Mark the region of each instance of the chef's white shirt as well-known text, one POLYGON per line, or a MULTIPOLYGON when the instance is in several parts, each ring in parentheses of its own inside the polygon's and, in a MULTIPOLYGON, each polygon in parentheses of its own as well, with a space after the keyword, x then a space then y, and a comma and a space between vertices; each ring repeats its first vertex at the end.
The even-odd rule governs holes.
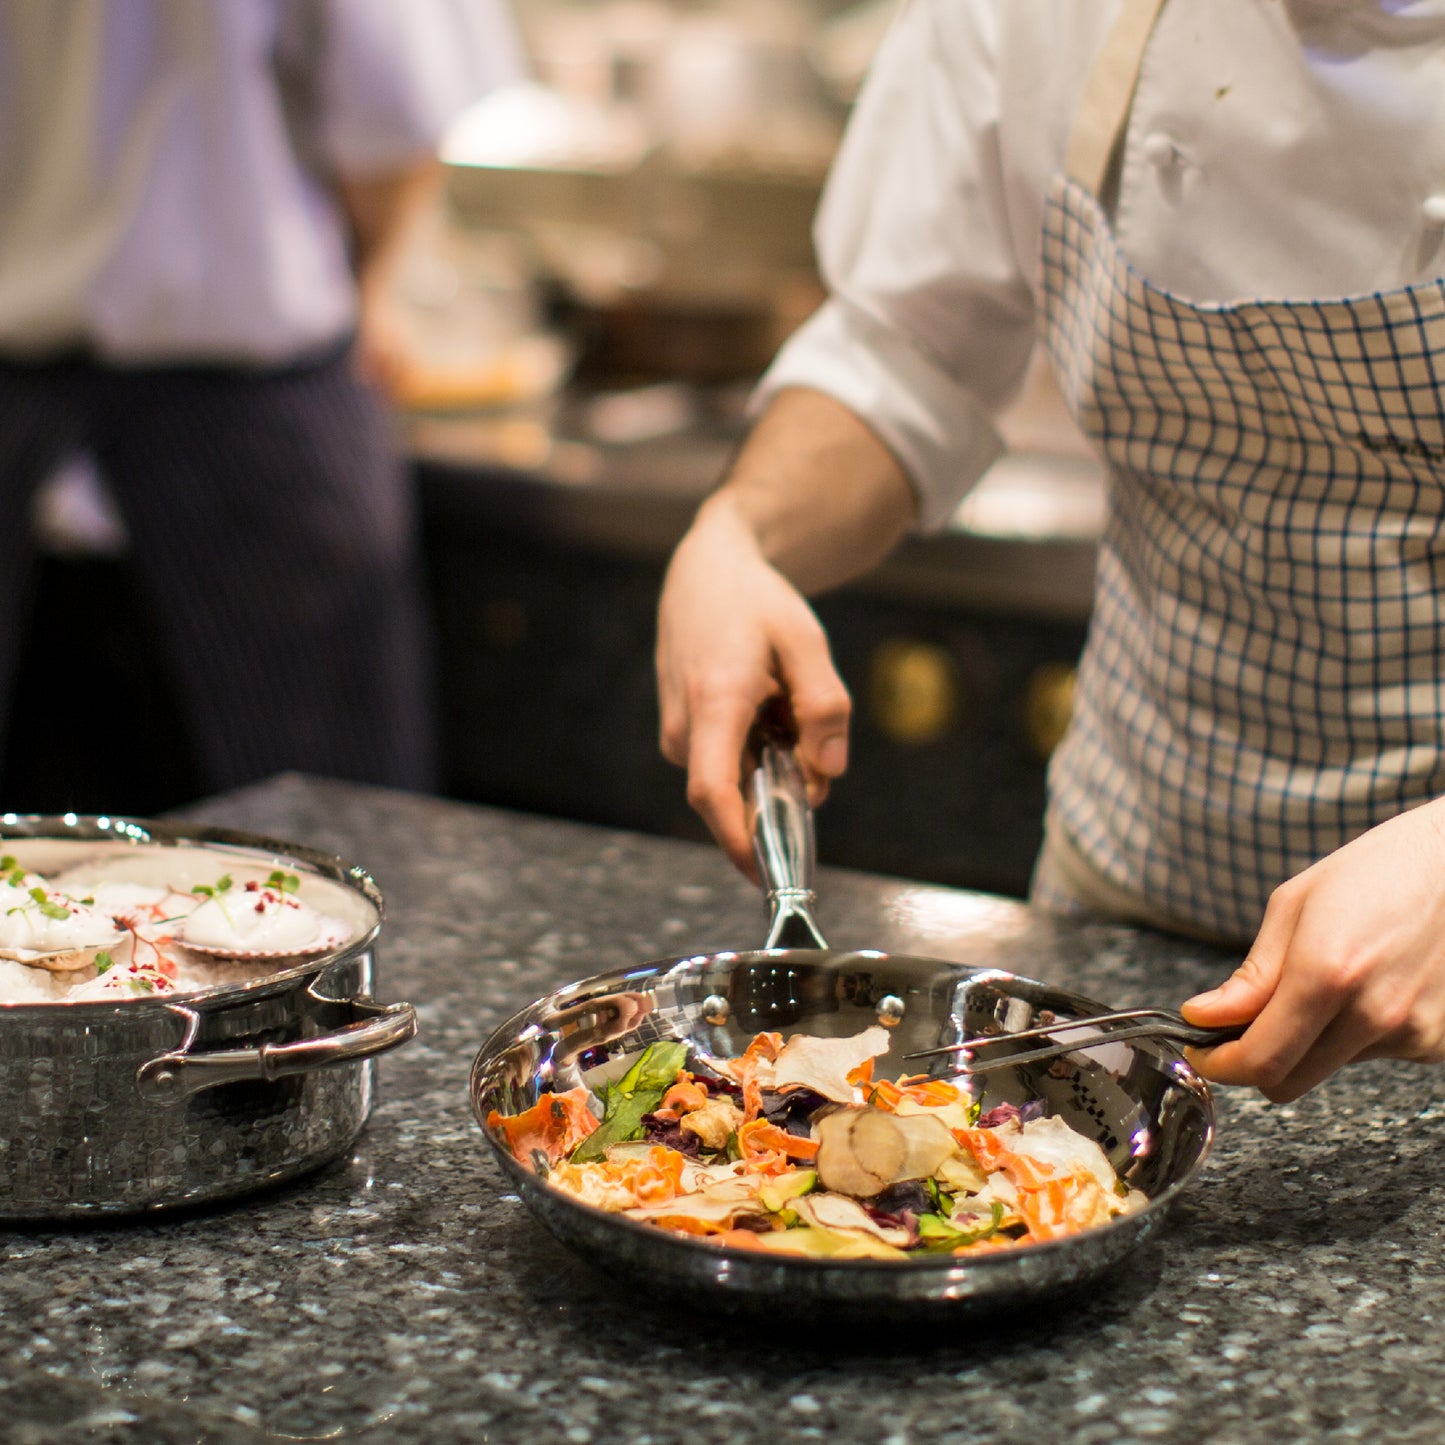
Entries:
POLYGON ((122 363, 210 359, 261 364, 285 361, 341 338, 354 324, 356 302, 346 232, 327 173, 358 179, 402 168, 434 154, 443 129, 463 107, 522 68, 516 33, 500 0, 0 0, 0 354, 25 357, 78 348, 122 363))
MULTIPOLYGON (((1001 449, 992 422, 1022 380, 1034 337, 1042 211, 1047 180, 1059 169, 1089 67, 1119 9, 1119 0, 906 0, 860 95, 819 209, 814 238, 829 299, 784 347, 757 390, 758 407, 783 387, 802 384, 830 394, 861 415, 904 467, 919 494, 919 527, 939 528, 1001 449)), ((1125 257, 1150 282, 1198 303, 1357 295, 1445 275, 1445 4, 1440 0, 1169 0, 1146 50, 1123 152, 1112 220, 1125 257)))

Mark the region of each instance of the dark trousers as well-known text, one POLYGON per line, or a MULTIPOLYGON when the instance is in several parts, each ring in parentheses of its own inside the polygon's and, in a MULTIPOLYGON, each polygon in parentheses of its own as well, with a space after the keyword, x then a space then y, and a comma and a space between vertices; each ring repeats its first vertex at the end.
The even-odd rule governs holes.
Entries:
MULTIPOLYGON (((353 374, 344 349, 317 360, 271 371, 210 367, 119 368, 74 358, 33 364, 0 361, 0 722, 8 715, 24 597, 36 554, 28 517, 35 491, 67 454, 91 453, 127 524, 132 568, 174 680, 203 784, 213 791, 291 769, 421 790, 434 786, 432 666, 421 586, 413 496, 385 408, 353 374)), ((106 698, 87 695, 84 677, 75 677, 73 696, 53 700, 56 706, 83 707, 105 727, 106 698)))

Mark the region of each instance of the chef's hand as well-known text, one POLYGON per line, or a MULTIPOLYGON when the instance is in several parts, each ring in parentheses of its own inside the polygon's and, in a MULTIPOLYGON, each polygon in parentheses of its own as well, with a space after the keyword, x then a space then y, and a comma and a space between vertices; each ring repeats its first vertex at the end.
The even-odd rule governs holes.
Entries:
POLYGON ((1445 799, 1436 799, 1375 827, 1277 888, 1244 964, 1222 985, 1182 1006, 1188 1021, 1205 1026, 1250 1025, 1240 1040, 1190 1054, 1203 1075, 1217 1082, 1254 1085, 1276 1103, 1294 1100, 1348 1062, 1385 1057, 1425 1062, 1445 1061, 1445 799))
POLYGON ((414 359, 398 293, 398 276, 408 240, 436 203, 440 185, 440 167, 435 161, 417 161, 394 169, 338 178, 339 197, 351 229, 352 259, 358 291, 357 335, 352 357, 359 376, 389 397, 396 398, 414 359))
POLYGON ((364 287, 360 290, 356 335, 353 347, 352 360, 356 373, 386 399, 397 401, 414 358, 401 308, 393 294, 381 287, 364 287))
POLYGON ((700 814, 731 861, 750 878, 758 877, 751 842, 751 824, 742 789, 747 735, 764 701, 780 694, 787 700, 797 731, 796 755, 815 807, 826 796, 828 784, 846 769, 851 698, 834 668, 823 627, 801 594, 764 558, 753 535, 722 492, 707 503, 672 558, 661 595, 656 656, 659 689, 661 748, 667 759, 688 769, 688 801, 700 814))
POLYGON ((912 525, 916 510, 914 491, 895 457, 861 417, 829 395, 794 386, 774 396, 753 428, 721 488, 705 502, 670 564, 660 604, 657 657, 662 751, 689 771, 688 795, 730 858, 745 874, 756 879, 747 807, 741 790, 746 738, 762 704, 780 696, 797 728, 795 754, 814 805, 846 767, 850 698, 831 661, 823 628, 803 597, 849 581, 881 561, 912 525))

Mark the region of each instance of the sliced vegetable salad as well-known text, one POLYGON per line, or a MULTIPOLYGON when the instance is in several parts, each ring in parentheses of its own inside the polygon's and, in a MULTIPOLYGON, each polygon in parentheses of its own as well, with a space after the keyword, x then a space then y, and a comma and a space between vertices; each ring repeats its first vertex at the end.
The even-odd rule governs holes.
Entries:
POLYGON ((967 1255, 1057 1239, 1100 1225, 1144 1205, 1145 1197, 1118 1177, 1098 1144, 1033 1106, 1002 1105, 986 1113, 958 1084, 925 1076, 874 1081, 874 1061, 888 1050, 888 1032, 876 1026, 848 1039, 759 1033, 738 1058, 698 1060, 680 1040, 653 1043, 617 1078, 594 1093, 585 1087, 545 1095, 533 1107, 512 1116, 493 1111, 487 1121, 520 1163, 579 1201, 679 1234, 735 1248, 817 1257, 904 1260, 925 1254, 967 1255))

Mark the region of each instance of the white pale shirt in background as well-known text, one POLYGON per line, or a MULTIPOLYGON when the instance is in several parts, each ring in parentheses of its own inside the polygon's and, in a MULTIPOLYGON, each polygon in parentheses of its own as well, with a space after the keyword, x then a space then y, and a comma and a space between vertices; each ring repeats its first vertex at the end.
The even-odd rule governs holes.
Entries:
MULTIPOLYGON (((830 299, 784 348, 758 390, 757 405, 787 385, 806 385, 831 394, 863 415, 908 472, 920 496, 920 527, 940 528, 1001 449, 992 421, 1021 382, 1032 346, 1039 279, 1039 235, 1046 182, 1058 170, 1089 65, 1119 10, 1118 0, 909 0, 885 42, 855 110, 820 209, 815 238, 830 299)), ((1170 0, 1150 41, 1131 114, 1113 216, 1117 237, 1131 264, 1151 282, 1194 302, 1341 297, 1445 275, 1445 2, 1435 0, 1170 0)))
POLYGON ((356 306, 344 224, 324 172, 359 178, 395 170, 432 155, 446 126, 461 109, 523 69, 516 33, 501 0, 53 0, 0 0, 0 355, 34 358, 73 348, 119 362, 215 361, 263 364, 284 362, 340 339, 353 325, 356 306), (277 73, 305 76, 311 88, 304 108, 283 104, 277 73), (296 137, 311 166, 297 159, 296 137))

